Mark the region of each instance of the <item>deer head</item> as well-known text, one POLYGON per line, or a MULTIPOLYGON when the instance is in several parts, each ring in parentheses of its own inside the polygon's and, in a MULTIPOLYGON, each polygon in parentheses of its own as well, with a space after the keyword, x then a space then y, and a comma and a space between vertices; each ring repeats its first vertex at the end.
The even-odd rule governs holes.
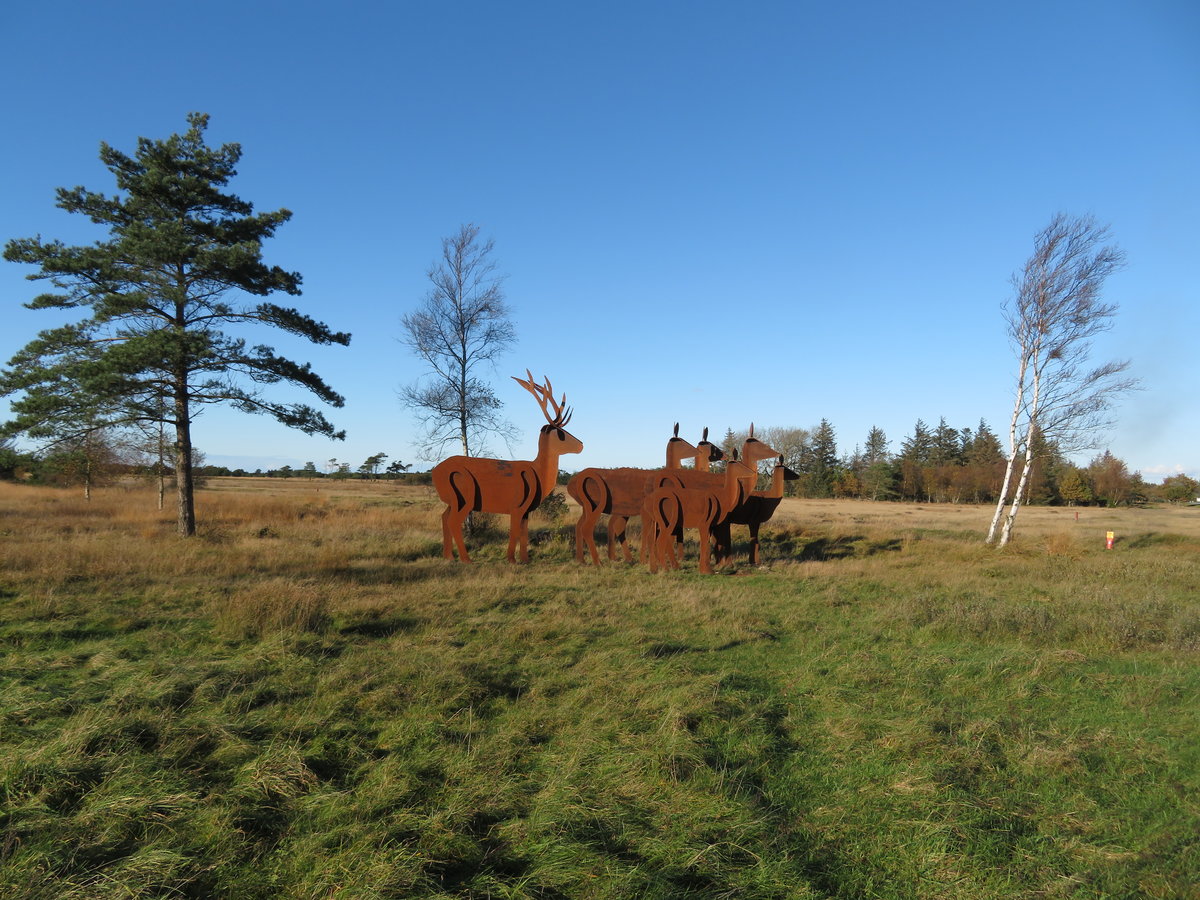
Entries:
POLYGON ((556 402, 550 380, 546 377, 543 384, 539 385, 534 381, 531 371, 527 369, 527 381, 513 376, 514 380, 532 394, 538 402, 547 421, 541 430, 542 440, 555 446, 553 451, 560 454, 582 452, 583 443, 564 429, 570 419, 572 414, 571 408, 565 405, 565 394, 556 402))
POLYGON ((666 453, 666 463, 668 468, 678 468, 684 459, 695 459, 699 451, 697 447, 692 445, 684 439, 679 437, 679 423, 674 423, 673 435, 668 441, 666 453))
POLYGON ((707 462, 714 462, 724 459, 724 454, 720 447, 708 440, 709 429, 706 426, 703 430, 702 439, 697 446, 700 448, 701 456, 707 462))

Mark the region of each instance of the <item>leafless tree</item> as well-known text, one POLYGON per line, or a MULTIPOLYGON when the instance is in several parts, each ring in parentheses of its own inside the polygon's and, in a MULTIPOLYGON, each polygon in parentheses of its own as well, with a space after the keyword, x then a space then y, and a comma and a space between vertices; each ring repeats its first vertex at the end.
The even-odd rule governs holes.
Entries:
POLYGON ((478 241, 479 227, 467 223, 454 236, 442 239, 442 256, 427 272, 432 286, 419 309, 402 317, 403 340, 428 366, 427 378, 402 389, 401 398, 425 429, 424 454, 430 459, 439 457, 448 443, 460 442, 465 457, 479 453, 488 434, 497 434, 509 443, 514 429, 499 416, 500 402, 480 371, 495 362, 515 340, 515 330, 492 256, 493 240, 478 241))
POLYGON ((1026 490, 1035 454, 1035 444, 1054 444, 1060 452, 1069 453, 1093 447, 1096 434, 1111 424, 1110 409, 1119 395, 1136 387, 1136 380, 1125 376, 1129 361, 1113 361, 1093 368, 1088 365, 1094 336, 1110 329, 1117 306, 1102 301, 1101 292, 1107 277, 1124 264, 1124 252, 1108 242, 1110 232, 1091 217, 1073 217, 1060 213, 1035 237, 1035 249, 1021 272, 1013 275, 1014 297, 1004 309, 1009 338, 1017 359, 1015 396, 1009 431, 1009 450, 1005 474, 986 542, 1007 545, 1026 490))

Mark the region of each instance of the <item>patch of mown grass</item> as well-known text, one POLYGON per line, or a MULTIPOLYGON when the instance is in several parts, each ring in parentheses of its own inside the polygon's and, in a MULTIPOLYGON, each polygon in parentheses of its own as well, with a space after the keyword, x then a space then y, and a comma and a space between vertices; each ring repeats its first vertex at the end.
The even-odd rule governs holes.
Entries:
POLYGON ((30 532, 0 537, 0 861, 2 897, 660 897, 835 898, 1190 897, 1200 864, 1197 617, 1198 541, 1152 539, 1111 552, 1040 538, 999 554, 932 522, 897 533, 859 523, 783 527, 762 542, 767 563, 743 577, 700 577, 693 566, 655 578, 636 566, 575 567, 564 525, 543 526, 531 567, 502 563, 507 533, 482 538, 476 566, 443 562, 430 509, 385 504, 354 513, 354 496, 315 503, 307 493, 294 498, 209 496, 224 536, 182 545, 160 537, 111 566, 105 549, 150 529, 145 518, 88 516, 88 530, 63 531, 80 511, 24 510, 30 532), (42 555, 51 540, 73 542, 57 570, 42 555))

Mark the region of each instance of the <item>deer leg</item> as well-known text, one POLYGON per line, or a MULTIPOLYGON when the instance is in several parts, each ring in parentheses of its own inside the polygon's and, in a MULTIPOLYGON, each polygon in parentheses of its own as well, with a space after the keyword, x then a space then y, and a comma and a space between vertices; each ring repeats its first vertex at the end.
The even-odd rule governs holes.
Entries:
POLYGON ((641 561, 647 564, 651 573, 657 573, 659 565, 657 542, 657 531, 658 527, 657 510, 648 496, 643 503, 642 516, 642 537, 640 551, 641 561))
POLYGON ((682 552, 676 553, 676 534, 682 535, 682 508, 677 498, 671 496, 667 501, 669 512, 662 510, 657 539, 658 551, 663 561, 664 566, 668 565, 673 569, 679 569, 682 561, 682 552))
POLYGON ((467 551, 463 534, 463 525, 472 508, 476 505, 477 494, 473 480, 468 481, 473 490, 470 496, 461 490, 453 474, 448 478, 455 497, 455 504, 448 503, 443 515, 443 548, 444 558, 454 559, 453 547, 457 546, 460 562, 472 562, 467 551))
POLYGON ((519 538, 519 514, 515 510, 510 516, 510 531, 508 545, 506 554, 508 562, 512 563, 516 562, 515 554, 516 548, 519 538))
POLYGON ((590 550, 595 565, 599 565, 598 554, 595 546, 594 535, 595 519, 590 516, 586 505, 582 510, 575 529, 575 554, 577 562, 581 564, 585 563, 585 552, 590 550))
POLYGON ((600 566, 599 556, 595 541, 595 529, 600 517, 604 501, 603 497, 593 497, 592 490, 595 482, 591 477, 583 479, 579 487, 581 514, 576 527, 576 560, 582 564, 585 560, 585 551, 590 551, 594 566, 600 566))
POLYGON ((624 559, 627 564, 633 564, 633 559, 632 554, 629 548, 627 526, 629 517, 624 517, 622 520, 621 537, 620 541, 624 559))
POLYGON ((454 560, 454 547, 456 540, 454 533, 453 512, 448 504, 442 515, 443 556, 447 559, 454 560))
POLYGON ((732 562, 732 526, 727 522, 714 528, 715 555, 718 565, 725 565, 732 562))
POLYGON ((759 523, 752 522, 748 525, 750 534, 750 541, 749 558, 752 565, 759 565, 759 523))
POLYGON ((699 569, 702 574, 712 574, 712 568, 710 556, 710 543, 711 533, 709 527, 705 525, 701 525, 699 529, 699 569))
POLYGON ((626 528, 628 520, 628 516, 616 516, 610 514, 608 525, 608 559, 615 562, 617 558, 615 550, 617 544, 621 545, 626 562, 631 562, 632 560, 627 544, 626 528))
POLYGON ((529 563, 528 538, 528 512, 514 511, 510 517, 510 533, 507 557, 509 562, 517 563, 516 552, 519 546, 520 563, 529 563))

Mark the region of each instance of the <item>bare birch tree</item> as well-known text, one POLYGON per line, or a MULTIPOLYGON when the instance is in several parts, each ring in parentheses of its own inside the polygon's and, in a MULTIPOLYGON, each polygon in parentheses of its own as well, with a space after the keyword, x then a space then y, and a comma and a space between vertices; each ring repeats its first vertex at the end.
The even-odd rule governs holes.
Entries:
POLYGON ((1090 217, 1073 217, 1060 213, 1035 238, 1035 250, 1020 273, 1013 275, 1014 296, 1005 309, 1009 339, 1017 358, 1015 395, 1009 430, 1009 451, 1001 489, 986 541, 1007 545, 1026 492, 1035 456, 1035 437, 1054 444, 1063 454, 1093 447, 1096 434, 1111 423, 1109 412, 1118 395, 1136 387, 1136 380, 1125 376, 1129 361, 1114 361, 1092 368, 1088 366, 1093 337, 1110 329, 1117 306, 1102 301, 1101 292, 1107 277, 1124 264, 1124 252, 1108 242, 1109 230, 1090 217))
POLYGON ((428 379, 403 388, 400 397, 425 428, 424 447, 427 457, 436 458, 448 443, 460 442, 464 456, 477 455, 487 434, 499 434, 508 442, 512 427, 499 417, 500 402, 489 384, 480 377, 480 369, 491 364, 515 341, 515 330, 492 256, 493 241, 478 242, 479 227, 467 223, 454 236, 442 239, 442 257, 427 273, 432 286, 419 309, 402 317, 403 340, 428 366, 428 379))

